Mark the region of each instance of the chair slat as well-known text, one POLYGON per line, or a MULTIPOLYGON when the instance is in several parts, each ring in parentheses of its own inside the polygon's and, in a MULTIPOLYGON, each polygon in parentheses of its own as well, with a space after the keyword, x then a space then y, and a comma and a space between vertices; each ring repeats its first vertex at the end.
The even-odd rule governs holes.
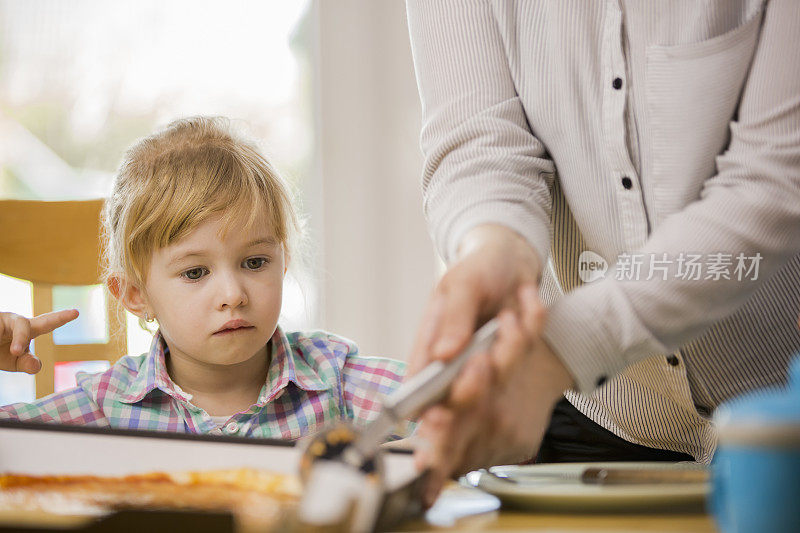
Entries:
POLYGON ((0 205, 0 273, 34 282, 45 282, 62 285, 92 285, 100 282, 101 273, 99 261, 100 253, 100 217, 103 201, 99 200, 52 202, 13 200, 1 200, 0 205))

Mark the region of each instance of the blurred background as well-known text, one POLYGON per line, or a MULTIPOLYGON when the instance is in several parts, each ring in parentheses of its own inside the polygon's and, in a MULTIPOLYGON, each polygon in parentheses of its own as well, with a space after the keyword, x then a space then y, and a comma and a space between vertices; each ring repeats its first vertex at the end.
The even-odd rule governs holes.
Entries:
MULTIPOLYGON (((228 116, 260 141, 265 152, 296 189, 307 226, 309 249, 287 280, 282 322, 286 329, 322 328, 356 340, 364 354, 406 359, 427 297, 440 267, 424 225, 419 187, 422 158, 418 147, 420 112, 402 0, 240 0, 236 1, 140 0, 0 0, 0 198, 56 200, 99 198, 106 194, 124 150, 140 137, 178 117, 203 114, 228 116)), ((82 317, 53 337, 58 344, 107 339, 103 287, 63 287, 54 291, 55 308, 79 307, 82 317)), ((27 282, 0 275, 0 309, 31 316, 31 289, 27 282)), ((0 372, 0 404, 34 399, 33 376, 0 372)), ((56 375, 56 389, 73 386, 75 370, 103 371, 95 362, 65 364, 56 375)), ((128 352, 135 355, 147 350, 151 337, 129 316, 128 352)))

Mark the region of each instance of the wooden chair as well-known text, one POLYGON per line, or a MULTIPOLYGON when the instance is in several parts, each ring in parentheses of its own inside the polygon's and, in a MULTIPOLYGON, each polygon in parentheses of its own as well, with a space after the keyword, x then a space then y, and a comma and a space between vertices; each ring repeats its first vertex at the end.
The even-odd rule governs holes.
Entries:
MULTIPOLYGON (((0 200, 0 273, 32 282, 33 289, 33 312, 36 316, 53 310, 53 285, 67 285, 88 286, 100 283, 100 217, 103 200, 49 202, 45 201, 0 200)), ((106 360, 113 364, 126 351, 127 341, 125 316, 116 300, 104 289, 108 318, 109 343, 101 344, 56 345, 53 341, 52 333, 36 337, 34 353, 42 360, 43 368, 36 376, 36 397, 40 398, 54 391, 54 366, 58 362, 106 360)))

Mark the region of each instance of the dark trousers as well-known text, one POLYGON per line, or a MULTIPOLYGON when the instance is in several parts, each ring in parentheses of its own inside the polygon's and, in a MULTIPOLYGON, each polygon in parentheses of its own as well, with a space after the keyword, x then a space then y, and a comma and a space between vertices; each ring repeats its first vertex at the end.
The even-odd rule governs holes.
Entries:
POLYGON ((537 463, 623 461, 694 461, 693 457, 684 453, 647 447, 629 442, 617 436, 589 419, 569 403, 566 399, 562 399, 556 406, 553 412, 550 423, 535 461, 537 463))

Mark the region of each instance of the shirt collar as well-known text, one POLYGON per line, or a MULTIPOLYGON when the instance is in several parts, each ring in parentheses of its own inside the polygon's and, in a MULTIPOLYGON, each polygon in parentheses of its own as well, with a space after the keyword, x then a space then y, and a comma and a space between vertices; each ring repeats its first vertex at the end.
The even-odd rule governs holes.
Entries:
POLYGON ((130 382, 125 393, 119 400, 126 403, 134 403, 140 401, 147 395, 155 390, 159 390, 173 397, 188 402, 192 396, 184 392, 174 383, 167 372, 165 360, 169 350, 159 330, 155 335, 148 351, 135 379, 130 382))
MULTIPOLYGON (((262 406, 282 393, 288 384, 292 382, 301 389, 307 391, 318 391, 330 389, 333 385, 325 382, 303 356, 301 346, 292 346, 282 328, 278 326, 270 340, 272 347, 272 356, 266 381, 259 396, 258 405, 262 406)), ((159 330, 155 335, 149 350, 135 379, 131 381, 120 400, 125 403, 134 403, 140 401, 148 394, 155 390, 159 390, 174 398, 189 402, 192 396, 183 391, 172 380, 167 372, 165 359, 169 350, 159 330)))
POLYGON ((330 389, 333 385, 324 381, 317 372, 306 360, 301 345, 292 346, 282 328, 278 325, 271 339, 272 349, 272 357, 266 382, 258 401, 258 405, 262 406, 282 393, 289 382, 293 382, 296 386, 305 391, 318 391, 330 389))

